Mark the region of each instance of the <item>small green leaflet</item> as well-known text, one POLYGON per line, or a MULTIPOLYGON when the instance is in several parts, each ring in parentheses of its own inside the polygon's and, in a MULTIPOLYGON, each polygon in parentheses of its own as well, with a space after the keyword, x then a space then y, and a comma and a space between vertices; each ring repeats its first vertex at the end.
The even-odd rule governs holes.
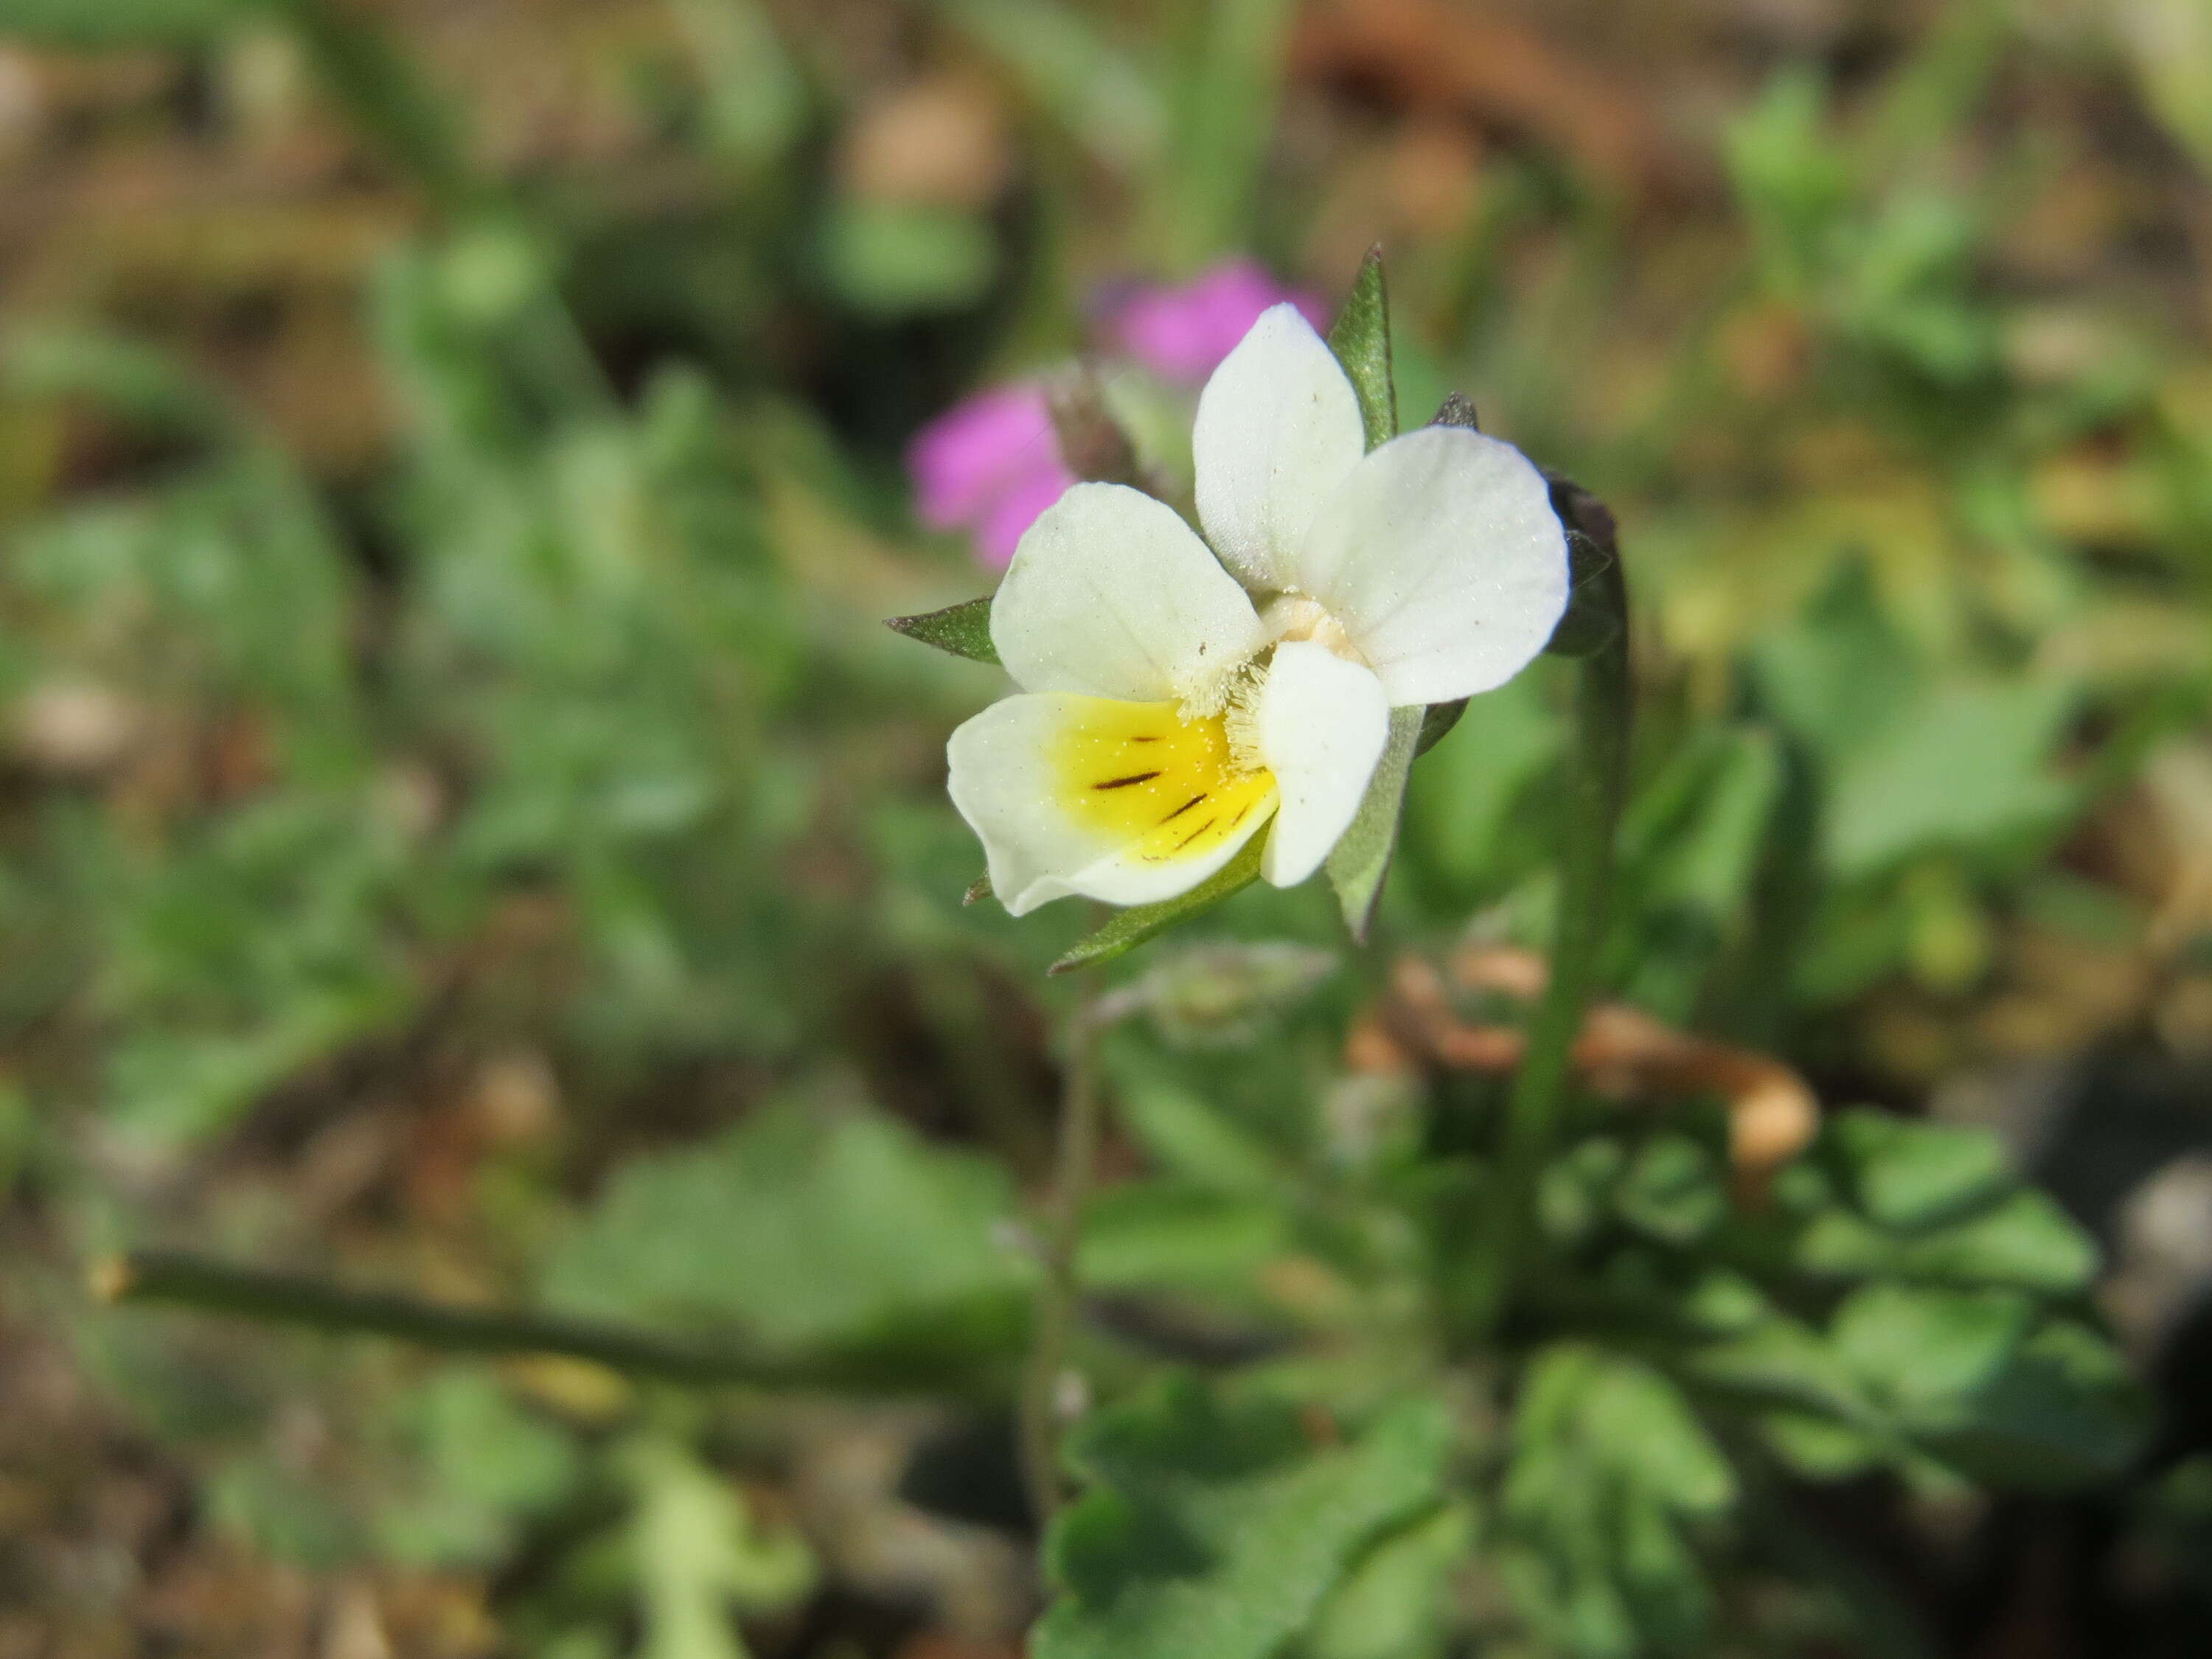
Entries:
POLYGON ((996 665, 1000 661, 989 632, 991 598, 984 597, 957 604, 936 611, 888 619, 886 625, 900 634, 954 655, 978 662, 996 665))
POLYGON ((1380 245, 1367 252, 1346 301, 1330 331, 1328 342, 1353 386, 1362 413, 1366 447, 1370 451, 1397 435, 1398 428, 1385 276, 1380 245))
POLYGON ((1124 909, 1054 963, 1048 971, 1056 975, 1113 960, 1161 933, 1213 907, 1258 878, 1264 836, 1255 835, 1218 873, 1187 892, 1160 902, 1124 909))

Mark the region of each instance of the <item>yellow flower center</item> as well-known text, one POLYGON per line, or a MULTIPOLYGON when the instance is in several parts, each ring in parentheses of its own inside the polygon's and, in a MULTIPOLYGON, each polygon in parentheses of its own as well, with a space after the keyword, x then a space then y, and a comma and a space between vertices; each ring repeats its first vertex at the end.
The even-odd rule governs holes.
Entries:
POLYGON ((1273 804, 1276 781, 1268 770, 1237 764, 1222 714, 1188 718, 1176 702, 1131 703, 1086 698, 1089 708, 1061 731, 1053 755, 1053 782, 1059 799, 1070 814, 1150 864, 1194 860, 1218 849, 1273 804))

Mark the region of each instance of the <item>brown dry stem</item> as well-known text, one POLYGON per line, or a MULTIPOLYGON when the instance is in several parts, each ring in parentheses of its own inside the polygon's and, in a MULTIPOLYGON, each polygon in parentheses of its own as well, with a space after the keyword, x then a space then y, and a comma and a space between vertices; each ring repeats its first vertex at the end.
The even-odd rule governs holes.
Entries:
MULTIPOLYGON (((1605 1002, 1589 1007, 1571 1054, 1576 1074, 1594 1092, 1623 1101, 1668 1101, 1698 1096, 1717 1096, 1727 1107, 1733 1192, 1740 1206, 1762 1203, 1774 1173, 1809 1143, 1819 1127, 1819 1105, 1810 1088, 1793 1069, 1777 1059, 1682 1031, 1622 1003, 1605 1002)), ((1453 996, 1489 993, 1526 1003, 1540 994, 1548 976, 1547 963, 1535 952, 1501 946, 1474 946, 1455 952, 1443 972, 1425 958, 1406 957, 1394 969, 1391 996, 1356 1026, 1347 1043, 1347 1063, 1356 1071, 1372 1073, 1421 1069, 1506 1073, 1520 1064, 1525 1041, 1518 1028, 1462 1019, 1453 996)))

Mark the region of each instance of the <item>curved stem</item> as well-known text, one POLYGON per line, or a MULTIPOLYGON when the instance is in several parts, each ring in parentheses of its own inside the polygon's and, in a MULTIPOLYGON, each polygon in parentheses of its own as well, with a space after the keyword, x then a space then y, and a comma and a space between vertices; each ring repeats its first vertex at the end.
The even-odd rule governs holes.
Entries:
POLYGON ((1609 514, 1593 498, 1572 484, 1557 483, 1553 500, 1576 536, 1577 580, 1572 605, 1553 648, 1580 658, 1571 778, 1559 854, 1558 907, 1548 982, 1528 1027, 1524 1054, 1508 1103, 1485 1251, 1466 1310, 1468 1333, 1480 1341, 1492 1336, 1507 1308, 1529 1227, 1536 1185, 1553 1144, 1608 916, 1616 826, 1625 798, 1632 700, 1626 586, 1609 514))
POLYGON ((1069 1018, 1056 1163, 1041 1251, 1042 1269, 1035 1304, 1031 1345, 1019 1401, 1021 1458, 1033 1510, 1041 1527, 1061 1508, 1064 1496, 1060 1471, 1062 1381, 1079 1304, 1076 1264, 1083 1206, 1088 1195, 1102 1124, 1096 1060, 1101 1029, 1095 984, 1085 984, 1069 1018))

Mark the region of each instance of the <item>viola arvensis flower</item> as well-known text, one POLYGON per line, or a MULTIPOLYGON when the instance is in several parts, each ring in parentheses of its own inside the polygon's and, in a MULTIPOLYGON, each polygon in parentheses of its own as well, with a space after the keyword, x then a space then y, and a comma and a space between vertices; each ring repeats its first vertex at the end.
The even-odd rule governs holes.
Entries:
POLYGON ((984 843, 993 888, 1015 915, 1073 893, 1123 906, 1165 900, 1206 880, 1264 830, 1261 875, 1280 887, 1312 876, 1352 822, 1384 750, 1392 709, 1450 702, 1503 684, 1545 647, 1568 597, 1568 549, 1544 478, 1513 447, 1462 427, 1425 427, 1366 453, 1354 390, 1328 346, 1290 303, 1266 312, 1206 384, 1193 433, 1200 538, 1166 504, 1127 486, 1079 483, 1063 493, 1023 537, 989 613, 992 642, 1020 690, 961 726, 949 743, 952 801, 984 843))

